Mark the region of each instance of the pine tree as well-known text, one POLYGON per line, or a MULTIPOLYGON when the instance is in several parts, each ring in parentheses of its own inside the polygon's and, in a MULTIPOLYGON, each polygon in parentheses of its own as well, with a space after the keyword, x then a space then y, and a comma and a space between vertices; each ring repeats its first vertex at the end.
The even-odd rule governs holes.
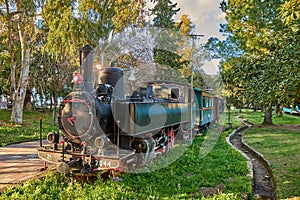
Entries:
POLYGON ((172 19, 174 15, 176 15, 178 11, 179 13, 180 8, 176 9, 177 3, 173 3, 169 0, 151 0, 151 2, 155 4, 154 8, 152 9, 150 9, 152 15, 155 15, 155 18, 153 20, 153 25, 157 27, 171 29, 175 29, 175 23, 173 19, 172 19))

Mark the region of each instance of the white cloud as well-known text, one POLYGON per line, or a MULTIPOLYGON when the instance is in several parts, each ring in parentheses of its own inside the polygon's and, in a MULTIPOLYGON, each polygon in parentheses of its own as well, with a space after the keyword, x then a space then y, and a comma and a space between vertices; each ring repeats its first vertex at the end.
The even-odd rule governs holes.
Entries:
POLYGON ((178 3, 177 8, 181 8, 179 13, 175 16, 175 20, 178 20, 182 14, 188 14, 191 18, 192 21, 196 26, 195 34, 204 34, 205 37, 201 41, 206 42, 208 38, 213 37, 223 38, 221 34, 219 32, 220 23, 224 23, 225 19, 225 15, 221 12, 220 8, 219 8, 221 0, 174 0, 171 2, 178 3))
POLYGON ((225 18, 226 14, 222 12, 220 13, 215 17, 217 21, 224 22, 225 20, 225 18))
POLYGON ((205 61, 203 66, 202 68, 206 74, 212 75, 216 75, 218 73, 219 69, 218 67, 220 60, 213 60, 211 61, 205 61))
MULTIPOLYGON (((210 37, 216 37, 221 39, 225 39, 224 38, 221 33, 219 33, 220 24, 225 22, 225 14, 219 9, 221 0, 172 0, 173 3, 178 3, 176 8, 181 8, 179 13, 175 16, 175 20, 179 20, 180 16, 184 14, 188 14, 191 18, 191 20, 196 26, 195 34, 204 34, 204 38, 201 38, 201 42, 205 43, 210 37)), ((213 60, 211 61, 205 61, 203 68, 206 74, 217 74, 218 68, 219 60, 213 60)))

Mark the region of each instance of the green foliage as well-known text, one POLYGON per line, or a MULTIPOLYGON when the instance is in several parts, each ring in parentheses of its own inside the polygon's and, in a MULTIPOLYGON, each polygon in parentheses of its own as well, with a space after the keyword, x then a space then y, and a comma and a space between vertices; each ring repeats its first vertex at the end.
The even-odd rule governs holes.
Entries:
POLYGON ((1 93, 11 94, 16 88, 20 72, 19 66, 23 65, 25 62, 20 59, 24 57, 25 50, 27 51, 26 56, 31 56, 26 61, 26 68, 30 64, 30 75, 24 77, 38 77, 38 79, 23 80, 19 85, 24 87, 27 80, 30 90, 33 86, 39 93, 55 100, 68 83, 69 77, 73 73, 79 62, 78 55, 78 49, 88 43, 95 48, 100 40, 106 39, 112 30, 121 31, 125 28, 134 24, 143 23, 140 12, 144 5, 144 1, 130 1, 126 0, 112 1, 103 0, 99 1, 83 0, 85 1, 67 0, 31 1, 9 1, 0 1, 1 10, 0 15, 1 28, 0 33, 0 64, 1 68, 0 70, 3 75, 0 79, 0 84, 3 91, 1 93), (39 16, 43 21, 43 28, 35 27, 36 20, 39 16), (18 27, 24 33, 22 38, 20 38, 18 27), (23 11, 18 12, 18 9, 23 11))
POLYGON ((8 94, 9 92, 9 88, 10 86, 9 81, 8 77, 9 78, 10 71, 9 60, 10 56, 8 51, 3 51, 2 53, 0 49, 0 94, 8 94))
POLYGON ((155 63, 156 63, 172 67, 174 69, 180 69, 184 67, 184 66, 189 64, 189 61, 183 60, 182 56, 179 55, 173 52, 168 51, 163 49, 156 49, 155 47, 154 51, 154 55, 155 63))
POLYGON ((172 1, 168 0, 151 0, 151 2, 155 4, 154 8, 149 11, 153 12, 150 14, 155 16, 153 20, 154 24, 154 26, 162 28, 170 29, 174 29, 175 27, 175 23, 172 17, 179 12, 180 9, 176 9, 177 3, 174 3, 173 5, 172 1))
POLYGON ((287 0, 289 1, 285 1, 278 9, 280 12, 280 13, 279 17, 284 20, 283 21, 286 25, 290 26, 294 32, 298 31, 300 28, 300 2, 297 0, 287 0))
MULTIPOLYGON (((175 38, 177 38, 179 34, 177 35, 170 31, 170 35, 165 34, 158 36, 158 44, 163 44, 163 50, 158 47, 154 48, 153 55, 154 53, 154 62, 162 65, 169 66, 175 69, 179 69, 183 67, 184 64, 188 63, 188 61, 182 61, 182 57, 176 53, 173 53, 177 50, 178 44, 174 44, 175 38)), ((178 3, 172 4, 171 0, 151 0, 151 2, 155 4, 154 8, 149 11, 151 11, 151 15, 155 16, 153 20, 153 24, 155 27, 164 28, 166 31, 171 30, 175 30, 175 23, 172 17, 181 9, 175 9, 178 3)))
POLYGON ((180 34, 185 35, 191 34, 195 27, 195 26, 191 21, 190 17, 187 15, 185 14, 180 17, 180 21, 179 22, 175 22, 175 25, 176 29, 179 29, 180 34))
POLYGON ((114 8, 115 13, 112 19, 114 25, 114 29, 116 32, 120 32, 124 30, 125 28, 130 26, 134 24, 137 27, 143 27, 144 25, 144 21, 143 17, 145 17, 140 13, 142 8, 144 7, 145 3, 144 1, 140 1, 122 0, 118 0, 114 8))
MULTIPOLYGON (((294 104, 299 98, 298 92, 300 88, 299 83, 295 80, 300 78, 298 56, 299 58, 299 32, 294 32, 291 27, 286 28, 286 26, 280 18, 289 17, 287 9, 292 12, 291 8, 298 9, 298 5, 293 4, 293 1, 289 1, 289 6, 278 0, 266 1, 240 0, 236 1, 221 2, 221 10, 226 13, 227 24, 221 26, 222 30, 228 36, 226 40, 222 42, 212 38, 207 45, 207 49, 213 49, 214 56, 222 59, 222 72, 223 80, 227 89, 227 97, 233 96, 243 103, 270 108, 282 104, 294 104)), ((269 115, 265 115, 267 120, 269 115)))
MULTIPOLYGON (((73 24, 77 22, 74 19, 73 12, 75 8, 72 5, 72 0, 62 0, 64 1, 56 0, 47 1, 43 8, 42 15, 44 21, 43 26, 46 35, 46 39, 43 44, 44 52, 50 53, 52 55, 58 60, 70 60, 70 58, 74 59, 75 55, 78 55, 76 47, 78 47, 78 45, 82 46, 82 40, 77 41, 79 38, 75 36, 76 31, 80 30, 80 24, 75 25, 73 24)), ((74 60, 71 61, 75 62, 74 60)))

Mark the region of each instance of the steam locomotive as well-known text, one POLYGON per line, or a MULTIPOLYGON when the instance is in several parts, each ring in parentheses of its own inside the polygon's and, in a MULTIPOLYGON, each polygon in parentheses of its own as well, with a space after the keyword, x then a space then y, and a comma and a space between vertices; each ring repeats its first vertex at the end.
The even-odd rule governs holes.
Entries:
POLYGON ((58 116, 59 132, 51 132, 47 135, 48 145, 41 145, 38 149, 38 157, 47 162, 55 164, 57 171, 65 174, 72 173, 89 174, 106 171, 134 171, 145 166, 154 158, 166 153, 174 147, 176 140, 192 140, 194 133, 205 129, 219 117, 219 109, 218 98, 213 96, 199 88, 192 88, 187 85, 164 80, 148 81, 142 84, 129 95, 124 95, 124 70, 116 67, 108 67, 96 74, 98 83, 93 84, 93 61, 92 50, 88 49, 84 53, 85 61, 82 66, 81 73, 75 73, 73 77, 74 91, 65 97, 61 103, 58 116))

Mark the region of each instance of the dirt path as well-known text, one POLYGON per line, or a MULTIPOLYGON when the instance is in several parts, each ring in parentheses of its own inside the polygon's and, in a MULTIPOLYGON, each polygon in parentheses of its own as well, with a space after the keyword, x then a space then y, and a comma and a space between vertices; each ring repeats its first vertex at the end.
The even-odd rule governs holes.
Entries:
POLYGON ((43 161, 38 158, 37 153, 37 148, 39 145, 39 140, 34 142, 29 142, 11 145, 4 147, 0 147, 0 191, 4 190, 8 186, 24 182, 43 175, 46 172, 41 170, 44 166, 43 161))
POLYGON ((253 183, 253 194, 256 199, 265 200, 271 200, 276 199, 275 188, 275 183, 273 175, 267 160, 265 160, 263 156, 254 150, 243 142, 242 137, 244 130, 248 127, 243 127, 238 129, 237 129, 230 135, 229 140, 232 145, 241 152, 247 157, 248 157, 248 162, 250 162, 250 165, 252 169, 253 183))

